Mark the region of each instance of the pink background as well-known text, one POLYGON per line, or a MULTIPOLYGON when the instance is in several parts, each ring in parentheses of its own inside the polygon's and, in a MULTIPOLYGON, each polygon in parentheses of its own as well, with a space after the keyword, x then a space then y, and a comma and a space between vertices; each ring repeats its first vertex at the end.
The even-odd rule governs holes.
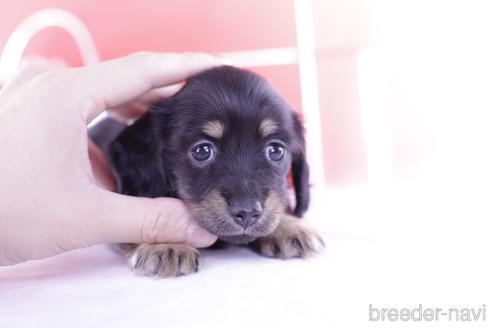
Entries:
MULTIPOLYGON (((487 32, 492 29, 490 5, 470 6, 449 4, 445 1, 433 1, 432 5, 422 0, 412 2, 381 0, 313 0, 323 155, 327 185, 363 184, 374 177, 369 157, 382 173, 387 165, 390 169, 388 175, 400 178, 429 175, 428 169, 438 174, 444 166, 453 175, 448 163, 456 163, 454 148, 460 143, 460 152, 467 152, 471 145, 480 145, 491 136, 483 122, 490 120, 487 109, 492 102, 486 89, 473 85, 490 86, 492 49, 487 32), (370 107, 361 97, 360 71, 374 66, 371 62, 367 67, 360 67, 361 53, 375 47, 379 52, 381 65, 363 87, 369 90, 378 83, 384 87, 387 125, 380 125, 380 117, 372 113, 379 110, 379 105, 372 104, 368 118, 375 120, 371 132, 376 138, 376 148, 382 145, 377 135, 384 128, 388 129, 386 157, 368 153, 368 141, 363 139, 362 107, 370 107), (466 129, 459 137, 453 133, 466 129)), ((184 0, 180 1, 160 0, 121 1, 37 0, 0 3, 0 48, 21 20, 37 10, 54 7, 68 10, 82 19, 92 34, 102 59, 110 59, 137 51, 196 51, 223 52, 297 46, 293 0, 184 0)), ((29 46, 28 53, 50 57, 61 57, 71 65, 81 65, 77 49, 69 36, 63 30, 49 29, 37 36, 29 46)), ((297 64, 271 67, 252 68, 270 80, 293 107, 301 111, 299 72, 297 64)), ((459 157, 461 162, 476 158, 474 153, 459 157)), ((492 160, 488 157, 474 160, 484 166, 492 160)))
MULTIPOLYGON (((17 2, 15 6, 4 2, 0 4, 0 12, 7 13, 0 21, 0 46, 4 44, 9 34, 22 19, 37 10, 53 7, 69 10, 83 20, 92 34, 102 59, 109 59, 140 50, 159 51, 199 51, 220 52, 296 46, 295 18, 293 1, 279 0, 250 0, 230 1, 222 0, 200 1, 196 0, 174 1, 154 1, 150 0, 132 1, 80 1, 41 0, 17 2)), ((364 155, 357 118, 355 63, 356 46, 363 41, 362 28, 352 24, 355 18, 351 12, 342 13, 345 17, 331 14, 337 2, 315 1, 316 38, 320 49, 318 55, 319 67, 320 98, 322 111, 327 182, 335 185, 364 179, 366 174, 364 155)), ((80 65, 81 61, 74 43, 64 31, 53 28, 38 35, 29 46, 28 54, 39 54, 64 58, 70 65, 80 65)), ((253 69, 268 78, 294 108, 301 109, 298 66, 293 65, 253 69)))

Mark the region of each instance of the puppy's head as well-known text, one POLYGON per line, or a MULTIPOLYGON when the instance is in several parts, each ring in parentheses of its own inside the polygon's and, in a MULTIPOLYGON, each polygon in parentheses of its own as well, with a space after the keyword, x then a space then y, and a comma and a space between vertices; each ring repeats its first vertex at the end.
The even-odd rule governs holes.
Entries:
MULTIPOLYGON (((150 126, 145 133, 153 133, 149 153, 157 159, 148 158, 146 162, 154 167, 156 177, 152 178, 154 184, 164 184, 188 204, 195 218, 202 226, 226 241, 239 244, 251 242, 258 237, 268 235, 274 231, 287 206, 287 176, 292 166, 294 184, 296 188, 296 207, 293 213, 299 216, 306 210, 308 203, 308 171, 304 155, 304 143, 301 125, 295 114, 265 81, 256 74, 228 66, 224 66, 206 71, 188 80, 184 88, 170 99, 153 107, 147 118, 150 126)), ((139 163, 139 171, 143 168, 144 163, 139 163)))

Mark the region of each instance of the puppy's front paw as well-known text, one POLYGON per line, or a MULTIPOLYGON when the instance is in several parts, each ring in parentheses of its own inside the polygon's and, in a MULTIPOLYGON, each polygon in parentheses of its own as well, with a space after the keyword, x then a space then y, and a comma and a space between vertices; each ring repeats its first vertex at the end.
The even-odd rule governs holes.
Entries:
POLYGON ((253 248, 262 255, 267 257, 284 259, 293 258, 305 258, 315 254, 321 250, 324 246, 324 241, 316 232, 300 224, 299 219, 288 217, 280 223, 279 226, 271 235, 257 239, 252 245, 253 248))
POLYGON ((198 250, 190 246, 174 244, 158 244, 154 245, 140 244, 135 250, 133 254, 129 259, 131 265, 136 273, 140 275, 152 276, 156 276, 164 278, 184 275, 196 272, 199 267, 199 254, 198 250))

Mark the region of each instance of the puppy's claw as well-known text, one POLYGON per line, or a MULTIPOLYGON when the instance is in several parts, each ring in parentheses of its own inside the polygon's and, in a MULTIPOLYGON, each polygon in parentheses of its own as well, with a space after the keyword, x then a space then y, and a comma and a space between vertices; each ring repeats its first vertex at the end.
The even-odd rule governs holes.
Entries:
POLYGON ((306 258, 316 254, 325 246, 323 239, 315 232, 297 223, 295 223, 279 227, 274 233, 269 236, 260 238, 253 243, 253 248, 262 255, 267 257, 284 259, 293 258, 306 258))
POLYGON ((135 273, 139 275, 154 276, 163 278, 179 276, 197 272, 199 267, 199 253, 197 249, 186 245, 168 244, 158 244, 154 245, 140 244, 135 250, 133 254, 130 258, 130 264, 134 269, 135 273))

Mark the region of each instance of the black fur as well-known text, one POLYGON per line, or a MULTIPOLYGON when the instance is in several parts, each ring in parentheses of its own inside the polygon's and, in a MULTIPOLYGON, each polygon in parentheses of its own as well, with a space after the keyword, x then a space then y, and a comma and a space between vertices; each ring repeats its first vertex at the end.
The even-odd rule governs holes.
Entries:
POLYGON ((257 226, 241 233, 227 213, 216 213, 220 205, 204 204, 214 192, 224 200, 222 207, 230 208, 235 204, 245 204, 257 201, 263 204, 273 192, 287 211, 287 176, 291 168, 297 202, 291 213, 300 218, 309 206, 309 172, 305 157, 305 147, 302 124, 295 113, 264 79, 253 73, 228 66, 208 70, 189 79, 183 89, 169 99, 152 107, 143 117, 123 131, 109 147, 109 157, 118 181, 118 192, 129 195, 152 197, 174 197, 182 199, 192 207, 195 218, 203 226, 226 241, 245 243, 272 232, 272 223, 276 219, 273 214, 265 214, 264 220, 259 220, 257 226), (205 165, 195 162, 191 156, 191 148, 202 139, 212 143, 216 155, 213 161, 205 165), (287 151, 283 159, 277 163, 267 160, 265 149, 272 140, 283 142, 287 151), (212 138, 203 133, 202 127, 210 121, 222 121, 225 129, 222 138, 212 138), (278 125, 277 131, 265 139, 259 132, 259 123, 267 117, 278 125))

